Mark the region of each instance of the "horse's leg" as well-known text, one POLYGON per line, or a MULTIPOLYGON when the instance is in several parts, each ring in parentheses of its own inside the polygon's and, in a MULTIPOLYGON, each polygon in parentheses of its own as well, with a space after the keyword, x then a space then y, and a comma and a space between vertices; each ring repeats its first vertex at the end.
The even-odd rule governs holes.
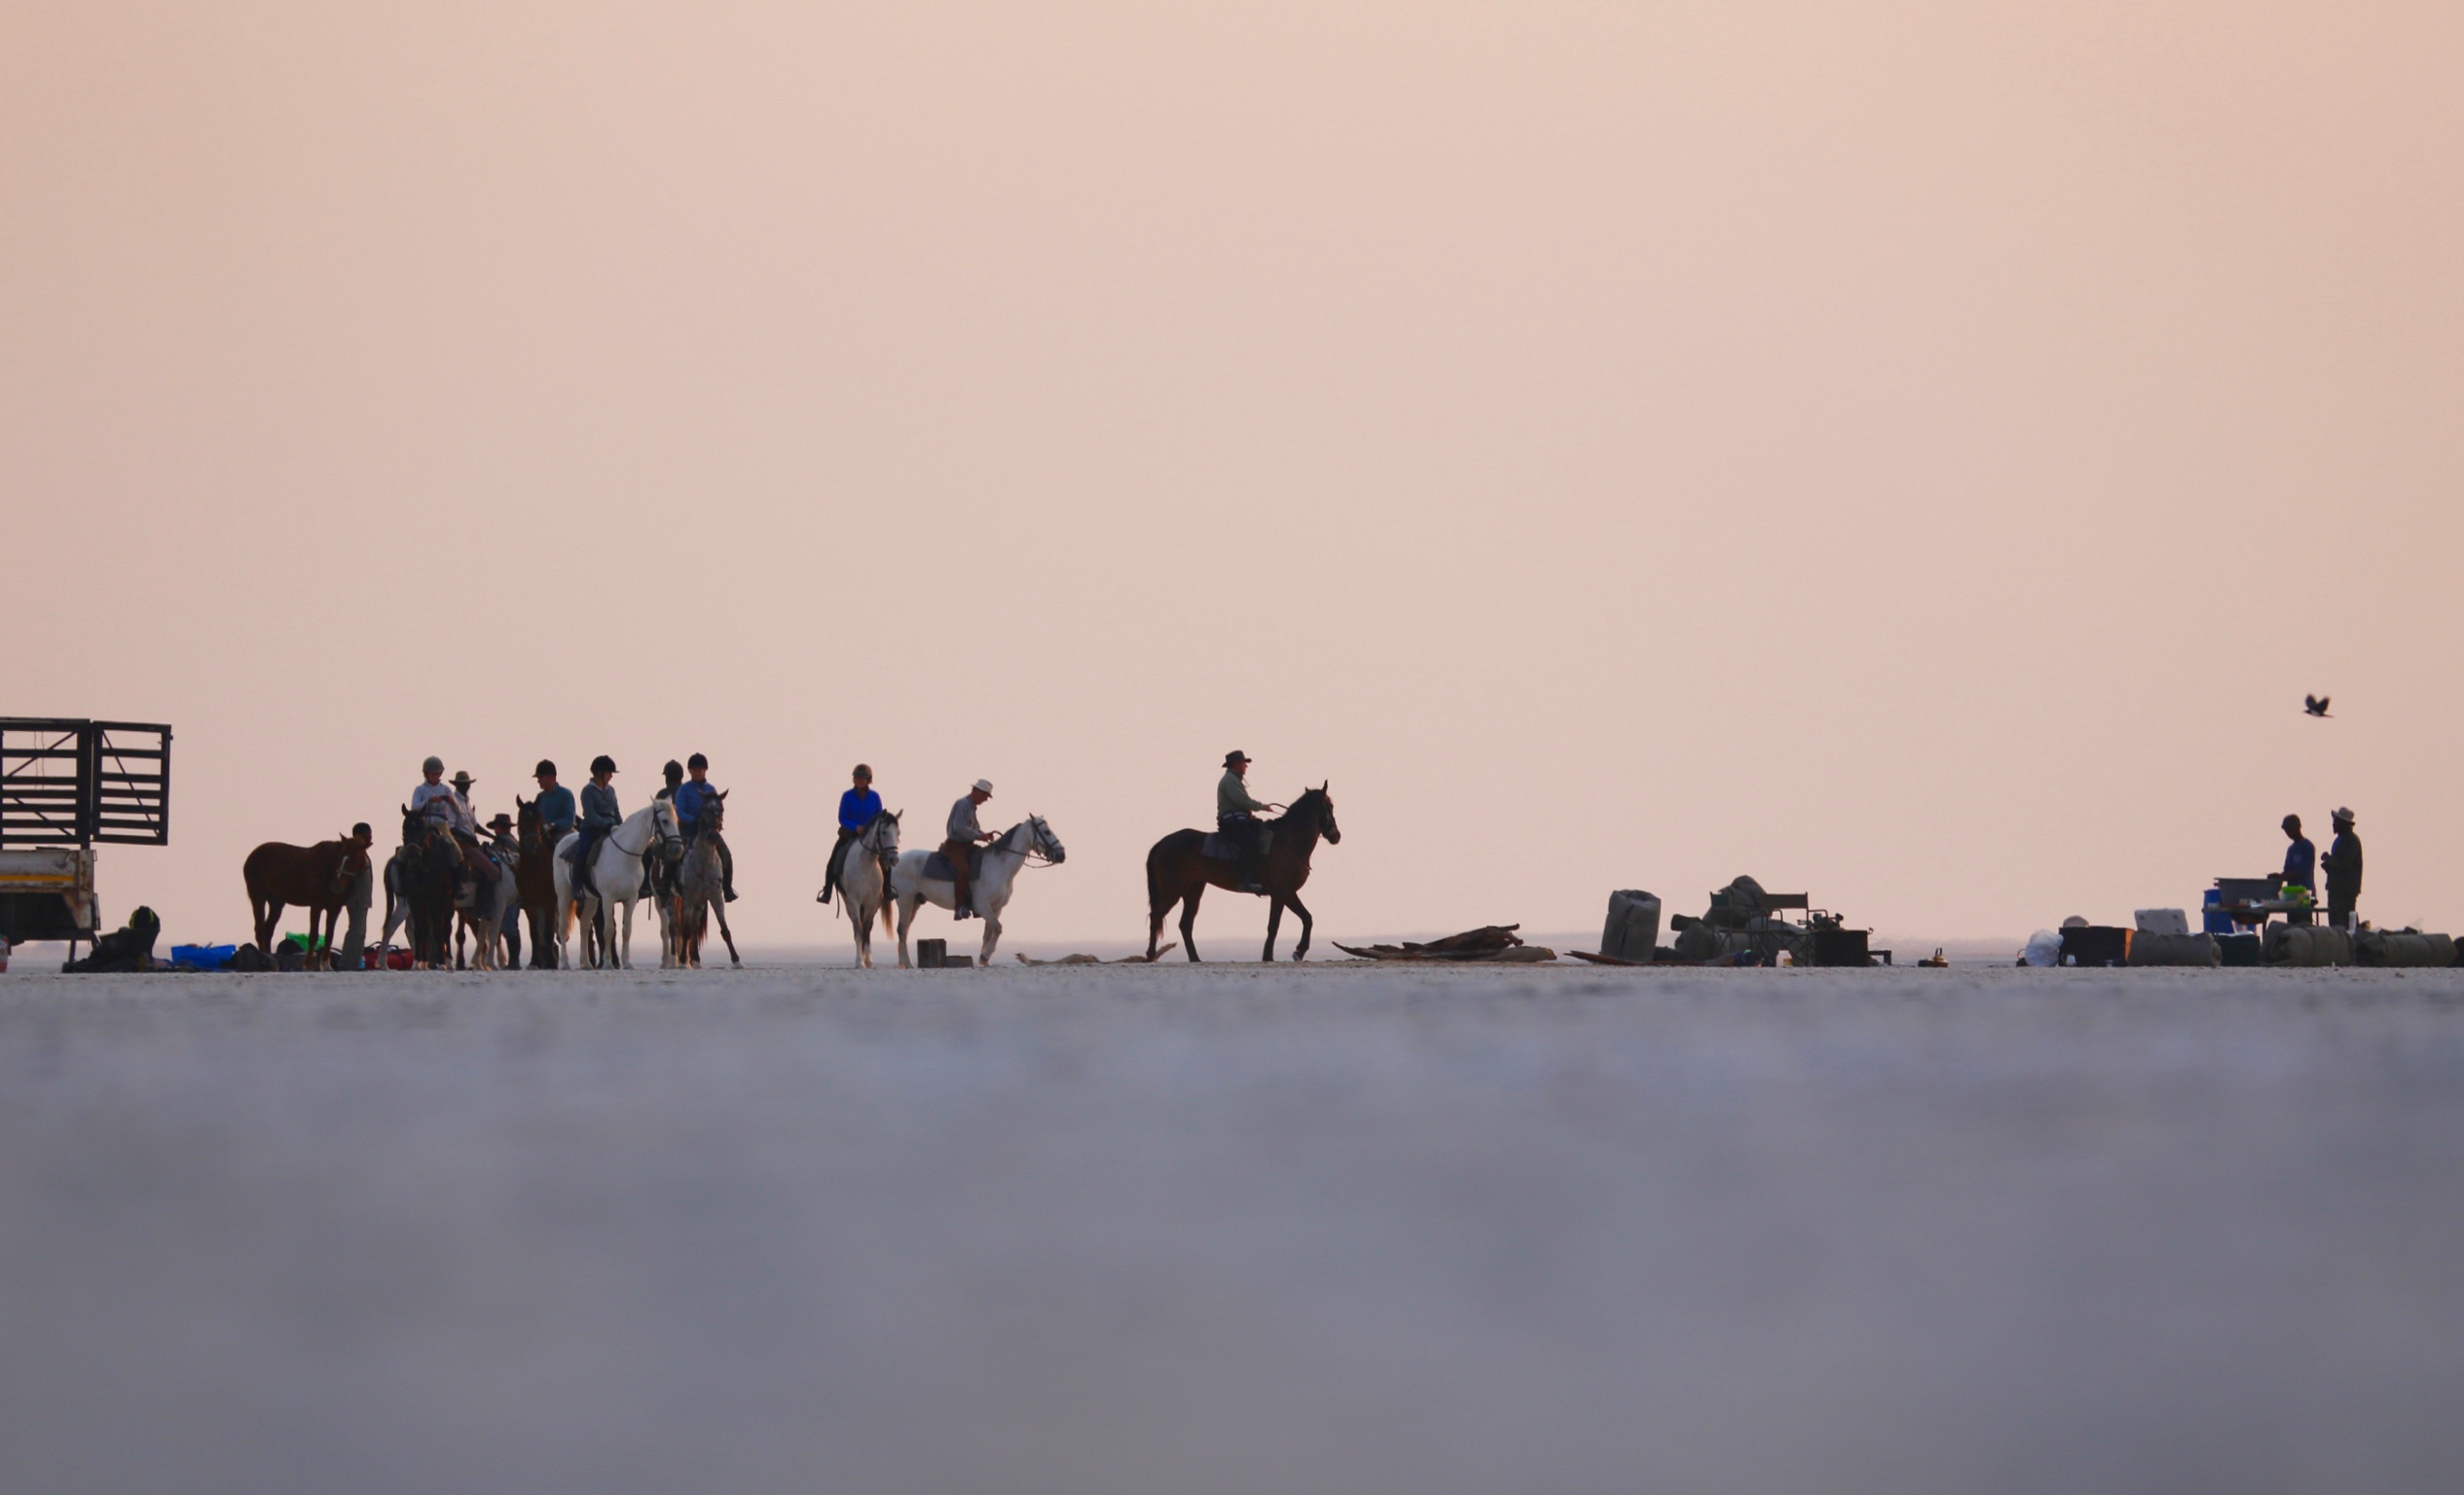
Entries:
POLYGON ((723 892, 721 895, 709 905, 716 913, 720 932, 730 957, 731 966, 741 967, 742 962, 733 944, 732 935, 724 911, 723 892))
POLYGON ((1282 901, 1290 906, 1301 920, 1301 931, 1298 941, 1291 954, 1291 959, 1296 962, 1305 960, 1309 944, 1313 921, 1309 912, 1298 897, 1296 892, 1282 894, 1282 901))
POLYGON ((985 927, 981 948, 976 964, 978 968, 989 968, 1001 933, 1000 909, 1007 903, 1005 897, 998 903, 987 903, 983 916, 985 927))
POLYGON ((1270 893, 1269 917, 1262 962, 1271 964, 1275 961, 1274 948, 1284 905, 1282 896, 1270 893))
POLYGON ((1206 884, 1201 880, 1183 894, 1183 912, 1179 924, 1184 948, 1189 961, 1195 964, 1200 959, 1195 948, 1194 928, 1199 905, 1206 884))
POLYGON ((901 969, 912 968, 909 947, 909 932, 914 916, 920 904, 920 899, 901 895, 898 901, 900 911, 897 929, 899 944, 899 963, 901 969))
POLYGON ((285 904, 270 899, 255 900, 256 939, 261 951, 271 955, 271 939, 274 929, 277 926, 285 904))

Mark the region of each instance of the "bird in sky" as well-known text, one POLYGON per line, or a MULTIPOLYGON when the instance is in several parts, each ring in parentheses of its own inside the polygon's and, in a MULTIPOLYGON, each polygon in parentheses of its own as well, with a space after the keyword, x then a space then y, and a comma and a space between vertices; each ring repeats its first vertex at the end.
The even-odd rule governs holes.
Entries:
POLYGON ((2313 696, 2305 694, 2304 701, 2305 711, 2308 716, 2325 719, 2329 716, 2330 698, 2323 696, 2313 696))

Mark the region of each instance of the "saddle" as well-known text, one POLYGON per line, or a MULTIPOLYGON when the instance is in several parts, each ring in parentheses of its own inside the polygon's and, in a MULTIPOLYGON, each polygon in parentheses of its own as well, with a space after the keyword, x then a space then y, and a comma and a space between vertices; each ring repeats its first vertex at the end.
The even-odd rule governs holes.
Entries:
MULTIPOLYGON (((929 879, 955 882, 952 866, 942 852, 936 850, 928 854, 924 868, 924 876, 929 879)), ((970 849, 968 872, 971 882, 980 880, 983 857, 988 847, 979 846, 970 849)))
MULTIPOLYGON (((1235 862, 1242 855, 1237 838, 1219 830, 1205 833, 1198 853, 1204 858, 1235 862)), ((1257 821, 1252 823, 1258 835, 1259 843, 1263 849, 1270 832, 1271 821, 1257 821)))

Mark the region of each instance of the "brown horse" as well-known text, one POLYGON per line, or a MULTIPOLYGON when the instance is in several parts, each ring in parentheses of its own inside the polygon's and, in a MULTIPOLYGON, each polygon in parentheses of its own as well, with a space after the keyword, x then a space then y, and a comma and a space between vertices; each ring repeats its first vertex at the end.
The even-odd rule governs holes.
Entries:
POLYGON ((517 796, 517 833, 520 853, 515 880, 520 910, 529 916, 529 931, 533 946, 529 966, 533 968, 556 968, 559 948, 554 936, 557 914, 552 843, 548 841, 535 801, 525 801, 517 796))
MULTIPOLYGON (((1305 791, 1282 818, 1269 822, 1272 835, 1259 879, 1271 903, 1263 960, 1271 964, 1282 912, 1288 905, 1301 919, 1302 932, 1290 958, 1305 960, 1314 921, 1296 893, 1309 876, 1311 856, 1321 835, 1330 843, 1340 843, 1341 837, 1326 784, 1305 791)), ((1166 836, 1152 848, 1147 862, 1151 922, 1148 961, 1155 961, 1163 921, 1176 902, 1184 906, 1178 926, 1189 961, 1199 961, 1194 942, 1194 925, 1202 892, 1210 884, 1236 892, 1237 861, 1202 856, 1205 832, 1188 828, 1166 836)))
POLYGON ((453 958, 452 944, 456 891, 464 860, 460 848, 450 829, 404 805, 402 842, 386 868, 387 909, 385 937, 387 941, 407 914, 414 968, 450 968, 453 958))
MULTIPOLYGON (((318 914, 325 915, 324 938, 329 948, 336 934, 337 922, 358 877, 369 871, 371 836, 351 835, 307 847, 268 842, 255 849, 243 862, 243 876, 254 915, 256 947, 270 955, 272 936, 287 905, 305 906, 310 914, 309 939, 312 951, 317 951, 318 914)), ((330 950, 311 956, 312 961, 330 965, 330 950)))

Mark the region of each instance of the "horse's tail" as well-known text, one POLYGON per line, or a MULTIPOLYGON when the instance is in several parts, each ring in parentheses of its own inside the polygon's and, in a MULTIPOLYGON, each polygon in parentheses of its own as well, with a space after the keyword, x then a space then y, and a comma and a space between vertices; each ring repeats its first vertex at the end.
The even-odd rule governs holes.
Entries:
POLYGON ((1151 919, 1159 919, 1176 899, 1165 891, 1161 869, 1163 843, 1158 843, 1151 852, 1146 864, 1151 919))

